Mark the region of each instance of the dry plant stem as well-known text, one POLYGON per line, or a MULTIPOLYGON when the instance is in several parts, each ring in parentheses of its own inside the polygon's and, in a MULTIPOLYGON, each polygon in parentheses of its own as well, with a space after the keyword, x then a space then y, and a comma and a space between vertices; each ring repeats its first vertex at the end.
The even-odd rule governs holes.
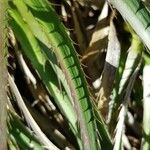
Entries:
POLYGON ((107 48, 108 38, 109 27, 108 10, 108 6, 107 2, 106 2, 103 7, 100 15, 97 22, 96 27, 92 35, 91 40, 87 49, 84 53, 81 62, 86 66, 88 66, 85 70, 88 75, 91 79, 91 82, 93 82, 93 87, 96 89, 98 89, 100 85, 100 81, 99 76, 101 73, 103 69, 105 57, 105 52, 103 51, 107 48))
POLYGON ((26 120, 34 131, 37 136, 41 142, 42 143, 43 143, 46 148, 55 150, 59 150, 45 135, 41 130, 31 115, 24 102, 14 82, 11 76, 9 75, 8 74, 8 79, 11 90, 15 96, 17 101, 18 105, 22 111, 24 115, 26 120))
POLYGON ((74 150, 75 148, 69 143, 64 135, 58 130, 58 126, 52 122, 44 116, 31 106, 29 102, 25 99, 24 98, 25 102, 25 103, 29 111, 41 129, 49 138, 50 140, 55 141, 56 144, 62 149, 74 150))
POLYGON ((21 52, 18 47, 18 45, 15 38, 13 31, 9 28, 8 33, 8 37, 9 35, 10 42, 14 48, 17 59, 21 69, 24 73, 25 75, 25 77, 28 82, 28 83, 32 83, 34 86, 35 88, 36 86, 36 84, 37 82, 35 78, 28 67, 25 61, 21 52))
POLYGON ((6 70, 6 64, 4 55, 6 48, 6 40, 7 42, 6 33, 6 14, 7 4, 7 0, 1 0, 0 3, 0 87, 1 85, 0 90, 0 150, 6 150, 7 148, 7 141, 6 120, 7 116, 6 107, 7 100, 6 89, 7 80, 6 75, 7 77, 6 70))
POLYGON ((107 118, 108 110, 108 104, 110 100, 110 97, 113 86, 114 81, 115 77, 116 69, 117 68, 119 64, 120 54, 121 47, 118 39, 116 30, 115 26, 113 22, 113 20, 111 20, 110 25, 109 35, 108 38, 109 40, 108 45, 106 58, 103 72, 102 77, 101 85, 100 87, 98 103, 98 107, 101 111, 104 117, 107 118))

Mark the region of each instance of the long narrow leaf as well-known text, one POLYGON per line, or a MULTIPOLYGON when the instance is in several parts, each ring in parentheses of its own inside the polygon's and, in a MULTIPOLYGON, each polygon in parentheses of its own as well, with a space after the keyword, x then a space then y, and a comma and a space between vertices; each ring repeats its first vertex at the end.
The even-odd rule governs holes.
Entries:
POLYGON ((56 104, 58 105, 60 109, 69 121, 76 132, 77 132, 76 127, 76 118, 73 111, 71 104, 66 96, 64 97, 60 90, 59 89, 59 84, 57 80, 57 78, 52 68, 51 68, 49 63, 43 64, 46 62, 46 58, 45 58, 43 53, 42 53, 39 45, 38 42, 28 27, 23 21, 20 15, 14 10, 10 10, 9 12, 10 16, 15 20, 11 20, 10 23, 11 27, 12 27, 17 38, 23 48, 25 54, 29 59, 31 62, 31 63, 36 70, 51 94, 53 95, 56 100, 56 104))
POLYGON ((121 14, 124 18, 124 19, 128 21, 132 27, 140 37, 143 41, 146 46, 148 47, 150 53, 150 41, 149 43, 150 35, 150 14, 148 10, 144 5, 142 1, 143 0, 109 0, 109 1, 121 14))
MULTIPOLYGON (((8 125, 9 137, 11 141, 14 141, 12 142, 16 144, 19 146, 15 146, 15 150, 20 148, 23 149, 28 149, 30 150, 34 148, 34 149, 38 150, 42 150, 44 149, 40 143, 35 136, 29 129, 25 128, 23 124, 15 114, 8 109, 9 110, 8 113, 9 111, 8 120, 8 125)), ((11 148, 12 148, 11 144, 10 147, 11 148)))
POLYGON ((45 135, 41 130, 31 115, 24 102, 19 92, 17 87, 14 82, 11 76, 9 75, 8 74, 8 79, 11 90, 15 96, 19 107, 19 109, 20 107, 27 121, 31 127, 34 130, 35 134, 39 137, 39 141, 40 139, 42 144, 43 143, 45 147, 48 147, 50 149, 58 150, 58 149, 45 135))
MULTIPOLYGON (((71 42, 63 26, 57 17, 55 13, 52 8, 53 7, 50 7, 46 1, 41 0, 37 1, 26 1, 24 2, 29 2, 31 4, 27 7, 31 7, 34 14, 43 27, 43 31, 47 31, 48 35, 49 42, 50 42, 53 48, 63 70, 68 81, 70 87, 71 93, 73 100, 75 109, 77 114, 80 127, 81 137, 83 141, 84 148, 87 149, 97 149, 96 139, 97 137, 95 130, 96 130, 96 123, 95 121, 91 103, 88 91, 86 87, 86 83, 76 54, 71 42), (50 15, 44 15, 48 13, 50 15)), ((18 10, 24 19, 26 20, 30 27, 34 25, 36 25, 32 23, 35 23, 28 19, 32 19, 31 15, 29 11, 25 5, 20 0, 19 4, 18 1, 14 0, 14 4, 15 4, 18 10)))
POLYGON ((150 76, 149 78, 150 70, 150 58, 148 55, 145 60, 145 65, 143 71, 143 109, 144 107, 143 112, 143 130, 144 132, 143 139, 141 147, 141 149, 146 150, 150 149, 150 125, 149 127, 150 123, 150 115, 149 111, 150 105, 150 76))

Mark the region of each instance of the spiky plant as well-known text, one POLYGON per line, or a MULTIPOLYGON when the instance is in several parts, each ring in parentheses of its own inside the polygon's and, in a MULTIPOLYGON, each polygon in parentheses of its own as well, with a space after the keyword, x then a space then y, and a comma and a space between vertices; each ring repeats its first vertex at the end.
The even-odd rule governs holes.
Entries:
POLYGON ((136 0, 117 0, 101 1, 97 0, 89 1, 60 0, 62 1, 44 0, 0 0, 0 86, 0 132, 3 136, 0 137, 0 149, 6 149, 7 141, 9 149, 32 149, 39 150, 46 149, 55 150, 59 149, 112 150, 132 149, 133 147, 137 149, 149 150, 150 146, 149 138, 150 134, 149 96, 150 92, 149 88, 150 58, 149 54, 150 48, 150 34, 149 27, 150 15, 148 1, 136 0), (7 119, 7 129, 6 126, 6 117, 7 119), (7 1, 9 5, 7 8, 7 1))

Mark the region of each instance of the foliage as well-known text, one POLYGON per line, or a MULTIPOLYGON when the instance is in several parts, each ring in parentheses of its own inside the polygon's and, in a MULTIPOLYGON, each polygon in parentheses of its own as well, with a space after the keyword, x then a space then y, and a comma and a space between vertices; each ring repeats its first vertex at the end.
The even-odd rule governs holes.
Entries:
MULTIPOLYGON (((9 40, 7 57, 8 59, 7 67, 8 81, 7 95, 8 99, 7 106, 8 118, 7 116, 8 137, 7 141, 9 149, 33 149, 37 150, 48 149, 52 150, 63 149, 107 150, 138 149, 148 150, 150 146, 149 138, 150 134, 149 122, 150 124, 149 105, 150 98, 149 67, 150 62, 149 51, 150 48, 149 43, 149 14, 148 2, 139 0, 133 0, 129 1, 123 0, 109 0, 109 2, 96 0, 91 1, 69 0, 61 0, 57 1, 49 0, 8 0, 8 40, 9 40)), ((3 43, 7 42, 6 38, 3 43)))

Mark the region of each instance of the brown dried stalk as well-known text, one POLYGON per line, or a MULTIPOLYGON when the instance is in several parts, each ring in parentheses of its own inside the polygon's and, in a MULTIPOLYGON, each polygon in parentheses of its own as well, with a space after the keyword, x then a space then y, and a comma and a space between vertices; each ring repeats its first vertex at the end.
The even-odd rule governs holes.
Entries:
POLYGON ((1 0, 0 3, 0 87, 1 85, 0 90, 0 150, 6 150, 7 148, 7 135, 6 120, 7 116, 6 107, 7 100, 6 89, 7 80, 6 67, 5 54, 7 38, 6 37, 6 14, 7 4, 7 0, 1 0))

